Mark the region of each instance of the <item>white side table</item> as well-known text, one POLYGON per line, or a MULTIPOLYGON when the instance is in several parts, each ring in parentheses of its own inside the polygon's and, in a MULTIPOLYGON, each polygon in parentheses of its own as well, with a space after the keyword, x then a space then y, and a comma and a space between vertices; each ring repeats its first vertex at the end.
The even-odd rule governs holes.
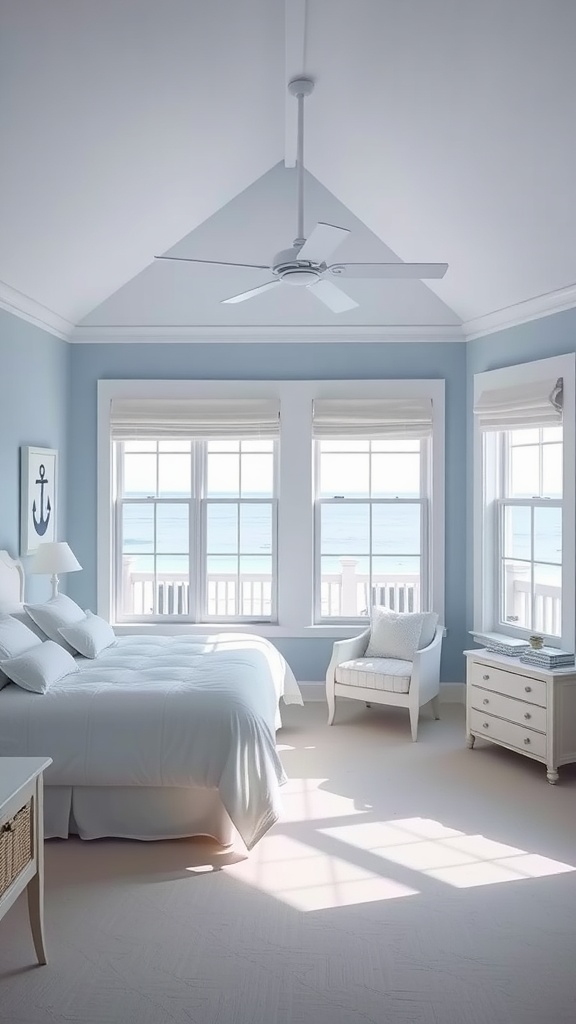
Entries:
POLYGON ((43 921, 44 887, 43 846, 43 772, 52 762, 52 758, 38 757, 0 757, 0 920, 23 891, 27 887, 30 922, 36 955, 40 964, 47 963, 45 947, 43 921))

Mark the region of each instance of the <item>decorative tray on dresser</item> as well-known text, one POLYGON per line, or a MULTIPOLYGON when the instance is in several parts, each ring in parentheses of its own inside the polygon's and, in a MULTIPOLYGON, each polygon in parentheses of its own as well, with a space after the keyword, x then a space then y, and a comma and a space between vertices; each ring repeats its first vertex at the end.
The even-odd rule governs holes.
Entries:
POLYGON ((464 651, 467 660, 466 687, 466 735, 468 747, 472 747, 477 736, 537 760, 546 765, 548 781, 553 785, 558 779, 558 767, 576 761, 576 666, 551 670, 523 663, 518 659, 480 650, 464 651))

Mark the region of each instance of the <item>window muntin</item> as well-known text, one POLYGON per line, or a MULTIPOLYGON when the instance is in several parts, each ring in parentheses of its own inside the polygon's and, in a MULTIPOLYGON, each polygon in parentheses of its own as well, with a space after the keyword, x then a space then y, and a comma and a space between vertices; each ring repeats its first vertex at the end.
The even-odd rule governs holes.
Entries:
POLYGON ((399 610, 416 611, 428 605, 426 467, 426 442, 419 440, 316 440, 315 445, 315 618, 316 622, 361 619, 369 615, 371 605, 375 603, 399 610))
POLYGON ((237 440, 207 441, 168 439, 116 442, 117 498, 114 506, 116 549, 116 616, 118 621, 173 619, 192 621, 228 620, 241 621, 272 621, 276 613, 276 547, 277 491, 276 444, 273 440, 237 440))
POLYGON ((512 626, 515 630, 533 632, 558 639, 562 632, 562 427, 544 427, 502 432, 502 467, 501 496, 497 502, 498 530, 498 574, 497 578, 499 621, 503 628, 512 626))

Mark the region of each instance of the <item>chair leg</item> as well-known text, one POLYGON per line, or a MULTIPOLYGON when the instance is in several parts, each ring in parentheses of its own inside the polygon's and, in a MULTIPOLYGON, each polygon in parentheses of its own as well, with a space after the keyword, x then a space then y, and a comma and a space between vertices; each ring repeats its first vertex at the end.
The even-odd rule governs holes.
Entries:
POLYGON ((439 696, 437 695, 436 697, 432 698, 431 702, 433 714, 435 719, 438 720, 440 719, 440 707, 439 696))
POLYGON ((415 742, 417 741, 418 724, 419 716, 419 710, 420 710, 418 706, 414 707, 412 705, 409 709, 410 721, 412 737, 412 741, 415 742))
POLYGON ((333 725, 334 721, 335 713, 335 696, 333 688, 329 685, 327 685, 326 692, 327 701, 328 705, 328 725, 333 725))

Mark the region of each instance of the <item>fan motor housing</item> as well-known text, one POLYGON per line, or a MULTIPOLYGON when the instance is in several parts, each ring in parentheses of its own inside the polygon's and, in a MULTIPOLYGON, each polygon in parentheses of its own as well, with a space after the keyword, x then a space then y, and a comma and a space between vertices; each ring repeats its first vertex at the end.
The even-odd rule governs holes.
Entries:
POLYGON ((298 286, 308 286, 318 280, 325 268, 305 260, 298 260, 299 246, 281 251, 275 256, 272 271, 285 283, 298 286))

